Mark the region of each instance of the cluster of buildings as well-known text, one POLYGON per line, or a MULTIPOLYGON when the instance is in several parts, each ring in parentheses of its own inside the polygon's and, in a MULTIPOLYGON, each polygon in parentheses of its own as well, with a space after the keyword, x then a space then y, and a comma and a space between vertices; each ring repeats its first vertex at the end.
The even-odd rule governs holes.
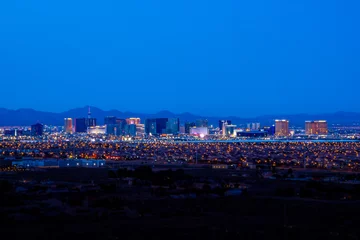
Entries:
MULTIPOLYGON (((97 119, 91 116, 90 107, 87 117, 77 118, 65 118, 62 131, 68 134, 78 133, 91 134, 105 134, 115 136, 140 137, 172 135, 180 135, 178 134, 196 136, 202 138, 208 135, 220 137, 261 138, 272 136, 280 138, 284 138, 294 136, 295 132, 289 128, 289 119, 275 120, 274 125, 261 127, 260 123, 248 123, 239 127, 230 120, 219 120, 218 126, 210 125, 207 119, 201 119, 191 122, 186 122, 181 126, 179 118, 147 118, 142 124, 140 118, 119 118, 115 116, 109 116, 105 117, 103 125, 97 125, 97 119)), ((318 120, 314 121, 305 121, 305 130, 301 133, 309 136, 313 136, 328 135, 328 123, 324 120, 318 120)), ((23 129, 12 129, 4 133, 12 136, 25 135, 38 136, 42 136, 44 131, 44 126, 38 123, 31 126, 26 135, 23 129)))
MULTIPOLYGON (((220 120, 217 128, 209 124, 206 119, 200 119, 193 122, 185 122, 184 125, 180 125, 180 118, 152 118, 146 119, 144 124, 141 123, 140 118, 130 118, 124 119, 111 116, 105 117, 104 121, 104 125, 98 126, 96 119, 89 114, 87 118, 65 118, 64 123, 64 132, 69 134, 76 133, 99 134, 105 134, 117 136, 142 137, 147 136, 158 136, 183 134, 204 137, 208 135, 227 137, 265 137, 269 136, 282 137, 289 137, 294 135, 294 130, 290 130, 289 125, 289 120, 276 120, 272 126, 267 126, 261 127, 259 123, 250 123, 246 124, 246 128, 240 128, 236 125, 232 124, 231 120, 220 120)), ((304 134, 310 136, 328 135, 328 125, 326 120, 317 120, 315 121, 306 121, 304 134)), ((29 133, 32 136, 43 136, 44 128, 43 124, 38 123, 31 126, 29 133)), ((23 135, 23 130, 12 129, 10 133, 12 136, 23 135)))
MULTIPOLYGON (((282 137, 289 137, 294 135, 295 131, 289 129, 289 120, 284 119, 282 120, 275 120, 275 124, 271 126, 267 126, 261 127, 260 123, 250 123, 246 124, 246 128, 240 128, 236 125, 232 124, 231 120, 220 120, 218 128, 214 129, 215 128, 207 126, 207 121, 203 121, 199 120, 194 123, 185 123, 185 134, 204 136, 211 134, 219 135, 225 137, 265 137, 269 136, 282 137)), ((309 136, 322 135, 328 135, 328 126, 327 121, 323 120, 319 120, 315 121, 305 121, 305 134, 309 136)))
POLYGON ((96 118, 92 118, 90 109, 89 108, 88 118, 74 118, 76 119, 69 118, 65 118, 64 123, 64 132, 71 134, 74 133, 102 134, 106 134, 118 136, 125 136, 125 135, 133 137, 145 134, 144 133, 144 124, 140 124, 140 118, 131 118, 123 119, 112 116, 105 117, 104 121, 104 125, 100 126, 95 123, 97 123, 96 118))

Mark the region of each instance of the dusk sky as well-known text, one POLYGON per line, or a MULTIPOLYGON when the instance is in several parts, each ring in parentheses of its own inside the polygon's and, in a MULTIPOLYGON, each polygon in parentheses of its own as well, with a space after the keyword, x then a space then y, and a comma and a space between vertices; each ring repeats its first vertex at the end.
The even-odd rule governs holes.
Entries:
POLYGON ((300 113, 320 113, 340 111, 360 111, 359 91, 360 87, 360 16, 359 12, 360 0, 253 0, 249 1, 235 0, 231 1, 199 0, 97 0, 7 0, 0 3, 0 55, 1 107, 14 109, 25 108, 57 112, 87 105, 92 105, 106 110, 117 109, 121 111, 152 112, 163 110, 218 116, 224 115, 253 116, 265 114, 300 113))

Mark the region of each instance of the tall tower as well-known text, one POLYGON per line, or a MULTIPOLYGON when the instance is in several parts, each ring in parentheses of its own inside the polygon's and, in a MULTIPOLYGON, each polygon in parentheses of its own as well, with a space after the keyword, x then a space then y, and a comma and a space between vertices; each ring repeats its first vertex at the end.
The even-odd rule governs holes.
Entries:
POLYGON ((89 105, 88 110, 88 117, 90 120, 91 116, 91 109, 89 105))

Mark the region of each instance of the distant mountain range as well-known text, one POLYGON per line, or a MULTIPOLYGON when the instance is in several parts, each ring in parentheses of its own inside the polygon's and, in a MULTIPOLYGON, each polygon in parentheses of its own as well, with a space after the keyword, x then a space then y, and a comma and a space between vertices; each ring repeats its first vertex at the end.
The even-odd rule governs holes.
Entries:
MULTIPOLYGON (((304 121, 309 120, 327 120, 331 124, 337 124, 346 125, 355 124, 360 122, 360 113, 346 112, 339 112, 327 114, 306 114, 284 115, 267 115, 251 118, 242 118, 234 116, 225 117, 209 117, 196 115, 189 113, 176 114, 168 111, 163 111, 153 114, 136 113, 128 112, 123 112, 116 110, 105 111, 95 107, 91 107, 92 117, 97 118, 98 123, 99 125, 103 124, 105 116, 115 116, 119 118, 139 117, 143 123, 145 118, 178 117, 183 124, 186 121, 195 121, 198 119, 208 119, 209 123, 217 126, 220 119, 231 120, 233 124, 239 125, 257 121, 263 125, 269 125, 273 124, 275 119, 289 119, 291 126, 304 126, 304 121)), ((48 125, 60 126, 64 124, 64 118, 76 118, 87 117, 88 106, 72 109, 68 111, 60 113, 45 112, 32 109, 25 109, 11 110, 3 108, 0 108, 0 126, 27 126, 39 122, 48 125)))

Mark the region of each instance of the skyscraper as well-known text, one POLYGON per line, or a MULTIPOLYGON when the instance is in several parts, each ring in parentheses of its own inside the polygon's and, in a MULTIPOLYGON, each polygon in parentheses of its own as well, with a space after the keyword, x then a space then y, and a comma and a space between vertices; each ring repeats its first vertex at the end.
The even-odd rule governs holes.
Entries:
POLYGON ((327 121, 323 120, 319 120, 315 121, 306 121, 305 124, 305 131, 307 135, 327 135, 328 133, 328 126, 327 121))
POLYGON ((75 121, 75 132, 78 133, 86 133, 87 131, 87 119, 85 118, 76 118, 75 121))
POLYGON ((159 118, 155 119, 156 121, 156 128, 157 134, 164 134, 166 133, 167 123, 168 119, 166 118, 159 118))
POLYGON ((43 125, 39 123, 32 125, 31 126, 31 135, 34 136, 42 136, 43 134, 43 125))
POLYGON ((275 120, 275 135, 279 137, 285 137, 290 136, 289 125, 289 121, 287 120, 275 120))
POLYGON ((106 129, 106 133, 112 135, 117 135, 116 129, 117 131, 117 126, 116 122, 117 118, 113 116, 108 116, 104 118, 104 122, 106 129))
POLYGON ((64 131, 67 133, 72 133, 73 131, 73 125, 72 118, 65 118, 64 121, 64 131))
POLYGON ((180 129, 180 123, 179 118, 168 118, 168 120, 166 124, 166 133, 169 134, 174 134, 174 135, 179 133, 180 129))
POLYGON ((126 135, 128 135, 132 137, 135 137, 137 132, 137 129, 136 124, 127 124, 126 127, 126 135))
POLYGON ((146 119, 145 122, 145 133, 149 135, 156 135, 157 133, 156 123, 156 119, 146 119))
POLYGON ((148 134, 156 135, 165 134, 178 134, 180 126, 179 119, 177 118, 156 118, 154 119, 146 119, 145 122, 145 133, 148 134))
POLYGON ((126 119, 122 119, 118 118, 116 120, 116 128, 115 132, 117 136, 122 136, 126 135, 126 128, 127 122, 126 124, 126 119))

